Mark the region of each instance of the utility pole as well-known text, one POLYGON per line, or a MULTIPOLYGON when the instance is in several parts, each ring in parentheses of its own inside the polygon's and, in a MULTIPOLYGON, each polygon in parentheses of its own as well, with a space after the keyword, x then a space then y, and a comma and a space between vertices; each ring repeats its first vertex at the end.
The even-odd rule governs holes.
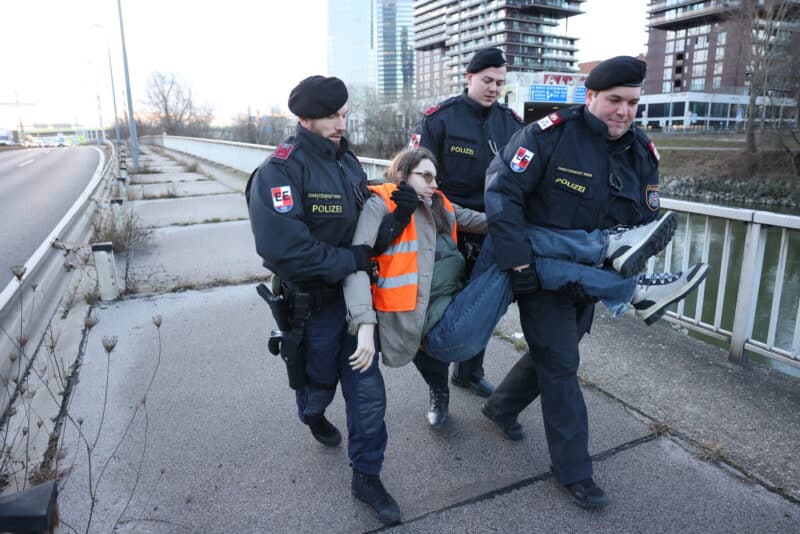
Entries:
POLYGON ((121 6, 121 0, 117 0, 119 18, 125 78, 126 87, 130 137, 131 152, 134 168, 139 168, 138 155, 138 144, 135 121, 133 110, 128 67, 124 31, 123 20, 121 6))

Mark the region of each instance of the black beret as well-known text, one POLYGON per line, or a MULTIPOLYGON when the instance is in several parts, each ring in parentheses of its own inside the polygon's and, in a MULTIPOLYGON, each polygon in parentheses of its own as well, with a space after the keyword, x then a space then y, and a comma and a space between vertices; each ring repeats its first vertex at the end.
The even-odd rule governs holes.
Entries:
POLYGON ((592 90, 599 91, 605 90, 616 86, 635 87, 641 87, 646 73, 646 63, 634 57, 628 56, 618 56, 601 62, 591 70, 585 82, 585 87, 592 90))
POLYGON ((288 102, 289 110, 298 117, 309 118, 318 118, 330 116, 338 111, 347 101, 348 93, 344 82, 338 78, 315 75, 304 79, 291 91, 288 102))
POLYGON ((477 51, 473 56, 470 61, 467 68, 467 73, 476 73, 490 67, 501 67, 506 65, 506 60, 503 51, 497 48, 486 48, 477 51))

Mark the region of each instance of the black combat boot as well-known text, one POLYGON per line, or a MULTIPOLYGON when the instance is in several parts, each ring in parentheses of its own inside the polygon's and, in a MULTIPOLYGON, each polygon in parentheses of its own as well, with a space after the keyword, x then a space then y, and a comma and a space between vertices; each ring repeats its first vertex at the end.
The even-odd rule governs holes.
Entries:
POLYGON ((380 521, 385 524, 390 525, 401 523, 399 507, 394 499, 385 489, 378 475, 371 475, 363 473, 354 469, 351 487, 353 497, 363 502, 371 507, 380 521))
POLYGON ((316 440, 325 445, 331 447, 336 447, 341 443, 342 439, 340 431, 323 416, 318 422, 309 425, 312 435, 316 440))
POLYGON ((436 429, 440 428, 447 422, 449 415, 449 389, 445 386, 444 388, 438 387, 430 387, 430 401, 429 410, 427 414, 428 421, 431 427, 436 429))

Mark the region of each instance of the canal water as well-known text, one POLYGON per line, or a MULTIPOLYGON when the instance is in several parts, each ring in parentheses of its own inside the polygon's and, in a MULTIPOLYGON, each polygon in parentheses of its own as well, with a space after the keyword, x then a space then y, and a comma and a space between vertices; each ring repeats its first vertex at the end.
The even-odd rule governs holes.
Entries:
MULTIPOLYGON (((789 230, 788 235, 788 250, 775 335, 775 346, 791 352, 800 296, 800 231, 789 230)), ((767 340, 781 241, 781 229, 772 227, 767 229, 767 239, 760 283, 759 297, 756 306, 752 339, 763 341, 767 340)), ((721 327, 729 331, 732 329, 740 276, 742 252, 744 247, 746 228, 744 223, 731 222, 731 251, 722 308, 721 327)), ((713 324, 719 285, 725 221, 721 219, 710 218, 711 237, 708 262, 712 267, 705 285, 703 305, 700 318, 704 323, 713 324)), ((679 226, 673 241, 673 250, 670 266, 665 269, 663 253, 656 263, 656 270, 680 271, 682 265, 687 214, 679 214, 679 226)), ((691 227, 691 238, 689 258, 689 266, 702 260, 706 216, 693 215, 690 219, 691 227)), ((684 314, 696 318, 697 292, 685 299, 684 314)), ((762 209, 747 205, 724 204, 728 206, 782 213, 800 216, 800 209, 762 209)))

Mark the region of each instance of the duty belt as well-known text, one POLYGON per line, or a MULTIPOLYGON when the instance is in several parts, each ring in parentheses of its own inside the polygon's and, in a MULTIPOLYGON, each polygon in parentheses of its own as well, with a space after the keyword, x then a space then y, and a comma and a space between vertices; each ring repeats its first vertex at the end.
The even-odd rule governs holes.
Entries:
POLYGON ((282 292, 288 296, 298 292, 307 293, 311 295, 311 306, 313 311, 317 311, 326 304, 343 298, 343 290, 341 284, 336 284, 332 285, 320 283, 297 284, 282 282, 282 292))

